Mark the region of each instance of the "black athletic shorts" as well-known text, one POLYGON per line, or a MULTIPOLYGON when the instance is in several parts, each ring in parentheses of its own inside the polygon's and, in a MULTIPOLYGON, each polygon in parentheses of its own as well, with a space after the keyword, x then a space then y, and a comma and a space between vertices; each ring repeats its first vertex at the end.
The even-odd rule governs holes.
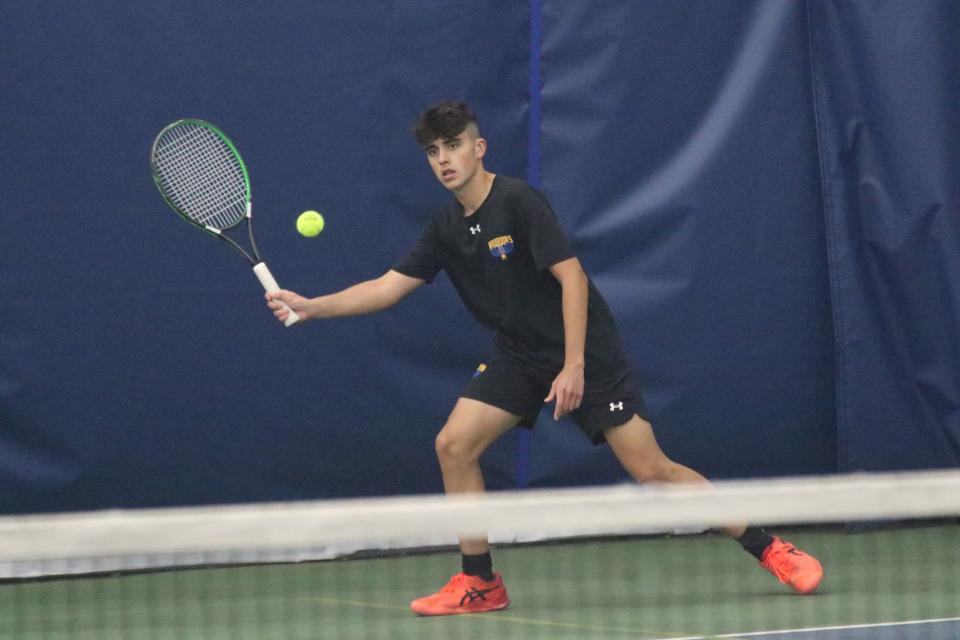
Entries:
MULTIPOLYGON (((559 371, 548 373, 522 364, 502 353, 495 352, 490 359, 480 365, 461 395, 499 408, 522 417, 519 426, 532 429, 539 414, 545 407, 544 399, 548 394, 553 381, 559 371)), ((647 420, 647 410, 629 368, 625 367, 608 374, 585 378, 584 395, 580 407, 568 414, 595 446, 605 442, 604 430, 627 423, 636 414, 647 420)))

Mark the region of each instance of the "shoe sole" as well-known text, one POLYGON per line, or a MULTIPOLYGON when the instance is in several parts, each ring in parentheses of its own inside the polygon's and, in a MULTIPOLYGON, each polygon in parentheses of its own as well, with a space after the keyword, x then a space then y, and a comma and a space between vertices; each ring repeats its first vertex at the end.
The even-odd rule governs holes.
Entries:
POLYGON ((419 616, 426 617, 453 615, 462 615, 484 613, 503 610, 509 607, 510 601, 504 603, 490 608, 465 610, 457 609, 437 609, 435 610, 427 608, 419 611, 411 604, 411 611, 419 616))

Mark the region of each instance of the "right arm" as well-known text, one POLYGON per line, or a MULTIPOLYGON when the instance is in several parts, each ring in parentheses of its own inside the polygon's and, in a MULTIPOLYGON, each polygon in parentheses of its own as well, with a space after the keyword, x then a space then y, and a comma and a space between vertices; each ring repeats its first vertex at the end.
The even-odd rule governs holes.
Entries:
POLYGON ((306 298, 291 291, 283 290, 266 294, 267 304, 279 321, 285 321, 289 312, 279 303, 282 301, 298 314, 302 320, 322 319, 373 313, 391 307, 424 283, 424 280, 404 275, 394 270, 390 270, 378 278, 359 283, 336 293, 312 298, 306 298))

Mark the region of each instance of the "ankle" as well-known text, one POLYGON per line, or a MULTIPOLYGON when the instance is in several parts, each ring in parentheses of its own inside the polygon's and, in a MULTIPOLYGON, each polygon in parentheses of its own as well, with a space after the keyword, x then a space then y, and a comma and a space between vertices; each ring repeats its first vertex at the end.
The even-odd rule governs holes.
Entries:
POLYGON ((736 539, 743 548, 757 559, 762 561, 764 552, 773 541, 773 537, 760 527, 752 527, 748 526, 742 536, 736 539))
POLYGON ((465 574, 478 577, 488 582, 493 581, 494 579, 492 568, 492 560, 490 551, 480 554, 475 554, 471 555, 465 554, 462 555, 462 569, 465 574))

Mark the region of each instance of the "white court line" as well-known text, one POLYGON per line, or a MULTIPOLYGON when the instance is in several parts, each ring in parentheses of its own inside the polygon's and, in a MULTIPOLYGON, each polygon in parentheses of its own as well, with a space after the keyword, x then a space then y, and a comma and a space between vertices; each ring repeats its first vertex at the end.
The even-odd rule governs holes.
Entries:
POLYGON ((773 635, 808 633, 822 631, 845 630, 914 625, 948 622, 960 622, 960 616, 951 618, 945 618, 882 623, 832 626, 782 630, 763 631, 702 636, 692 636, 678 637, 674 636, 656 639, 659 640, 703 640, 711 638, 732 638, 773 635))

